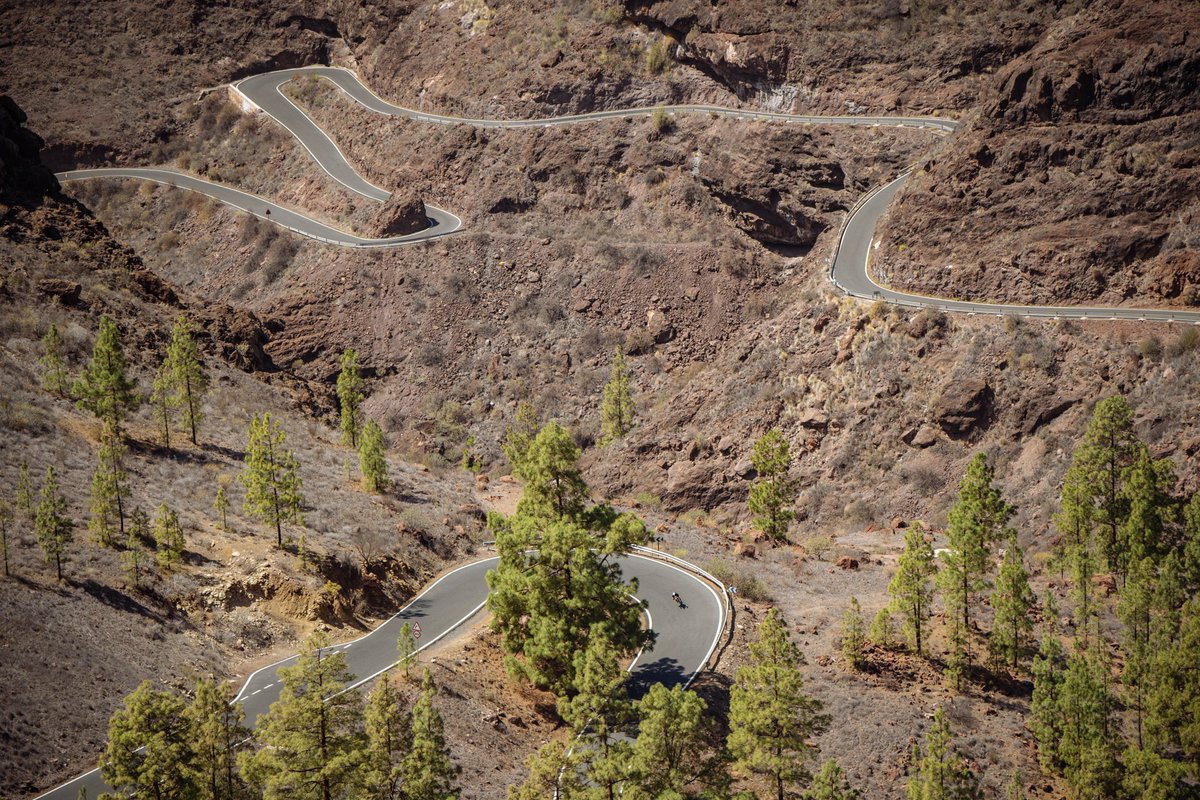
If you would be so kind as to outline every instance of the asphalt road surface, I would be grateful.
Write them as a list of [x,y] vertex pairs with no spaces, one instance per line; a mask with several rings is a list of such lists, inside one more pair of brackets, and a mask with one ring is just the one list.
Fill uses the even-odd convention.
[[[705,114],[742,120],[808,125],[897,126],[924,129],[944,136],[958,127],[956,120],[916,116],[793,115],[694,104],[611,110],[536,119],[511,120],[467,118],[436,114],[393,104],[375,95],[353,72],[339,67],[312,66],[275,71],[245,78],[231,85],[247,104],[267,114],[292,133],[329,177],[363,197],[384,202],[390,194],[358,173],[330,136],[280,90],[293,77],[310,76],[330,81],[348,97],[374,112],[424,123],[499,128],[531,128],[578,124],[607,119],[646,117],[655,113],[680,114]],[[1200,312],[1120,307],[1030,306],[947,299],[894,290],[876,283],[869,271],[870,255],[878,245],[873,236],[878,222],[907,176],[903,175],[860,201],[843,227],[830,272],[831,282],[852,296],[907,306],[932,308],[957,313],[1076,319],[1113,319],[1200,323]],[[462,222],[451,213],[427,205],[430,229],[392,239],[369,239],[346,233],[299,213],[253,195],[170,170],[94,169],[59,174],[60,180],[111,177],[142,178],[197,191],[313,239],[340,246],[359,247],[393,247],[422,241],[459,230]]]
[[160,168],[97,168],[76,170],[56,174],[60,182],[67,182],[101,178],[120,178],[144,180],[194,191],[310,238],[336,245],[360,248],[393,247],[448,235],[461,228],[461,220],[451,213],[427,204],[425,208],[430,227],[412,234],[382,239],[364,238],[334,228],[270,200],[236,189],[173,170]]
[[[619,560],[625,580],[638,579],[638,596],[648,602],[648,623],[657,636],[656,644],[638,654],[630,669],[630,694],[636,699],[658,681],[667,686],[686,684],[706,665],[726,626],[725,605],[717,590],[690,572],[661,560],[632,554]],[[499,558],[490,558],[460,567],[439,578],[395,615],[361,639],[329,648],[344,653],[350,670],[358,678],[353,687],[368,682],[394,665],[397,658],[396,644],[401,625],[419,623],[422,632],[417,647],[425,649],[482,611],[487,595],[486,573],[496,565]],[[247,724],[252,726],[278,697],[282,687],[277,670],[295,663],[296,655],[263,668],[250,675],[237,696],[245,711]],[[93,770],[39,796],[38,800],[76,800],[82,787],[92,799],[109,789],[100,778],[99,770]],[[686,607],[680,609],[670,597],[672,591],[678,591]]]

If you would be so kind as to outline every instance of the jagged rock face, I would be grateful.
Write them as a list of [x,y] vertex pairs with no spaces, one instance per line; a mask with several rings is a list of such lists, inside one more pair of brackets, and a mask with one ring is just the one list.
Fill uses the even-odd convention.
[[1113,2],[1100,4],[1058,24],[1037,48],[998,72],[974,116],[908,185],[893,213],[894,224],[877,265],[894,284],[925,291],[1026,302],[1121,301],[1129,297],[1179,299],[1200,281],[1197,228],[1200,197],[1200,61],[1193,3],[1167,2]]

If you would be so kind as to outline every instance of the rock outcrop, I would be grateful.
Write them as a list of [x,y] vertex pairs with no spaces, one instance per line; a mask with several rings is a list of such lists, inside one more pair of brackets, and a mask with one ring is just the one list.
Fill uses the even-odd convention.
[[429,227],[424,202],[415,192],[398,188],[381,207],[375,216],[375,235],[382,238],[411,234]]

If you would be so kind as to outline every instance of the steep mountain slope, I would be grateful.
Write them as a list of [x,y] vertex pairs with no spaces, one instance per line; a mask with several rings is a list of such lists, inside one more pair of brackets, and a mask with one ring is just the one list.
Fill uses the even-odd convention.
[[[66,554],[65,583],[56,584],[54,568],[42,562],[29,515],[20,512],[7,524],[9,570],[0,593],[0,707],[4,708],[5,734],[0,740],[0,795],[27,795],[95,765],[109,715],[138,683],[151,675],[166,685],[185,687],[199,674],[236,675],[268,654],[293,649],[299,636],[320,625],[351,636],[389,612],[447,564],[466,555],[480,538],[482,516],[469,481],[444,481],[418,466],[392,462],[395,484],[391,493],[374,497],[356,489],[353,452],[337,445],[337,433],[314,418],[331,405],[330,392],[280,369],[263,350],[272,333],[252,313],[187,293],[153,273],[83,207],[61,192],[52,174],[38,162],[39,138],[20,125],[25,115],[9,97],[0,96],[0,293],[0,499],[11,512],[20,465],[27,464],[35,492],[48,466],[54,466],[76,530]],[[165,448],[150,409],[143,407],[128,423],[128,511],[138,507],[153,517],[162,502],[178,512],[186,536],[184,563],[173,569],[158,569],[149,553],[136,581],[126,569],[124,547],[100,548],[85,526],[100,429],[94,418],[41,388],[41,337],[56,324],[71,371],[85,363],[101,313],[117,321],[140,393],[147,393],[177,314],[192,320],[212,382],[197,447],[179,432]],[[283,424],[299,460],[306,498],[305,525],[290,527],[288,548],[276,551],[270,534],[241,510],[240,474],[248,420],[267,411]],[[230,493],[229,530],[223,529],[212,499],[220,484]]]
[[1053,25],[1036,48],[1016,58],[995,75],[951,147],[924,163],[894,207],[876,268],[893,285],[928,293],[1032,303],[1074,302],[1200,304],[1200,91],[1195,5],[1177,2],[1104,2]]

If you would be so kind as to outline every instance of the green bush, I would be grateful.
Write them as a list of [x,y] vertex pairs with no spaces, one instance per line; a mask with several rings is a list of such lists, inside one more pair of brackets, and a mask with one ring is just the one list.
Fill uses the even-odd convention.
[[646,49],[645,56],[645,63],[646,71],[651,75],[658,75],[664,73],[670,67],[670,50],[671,42],[666,38],[659,38]]

